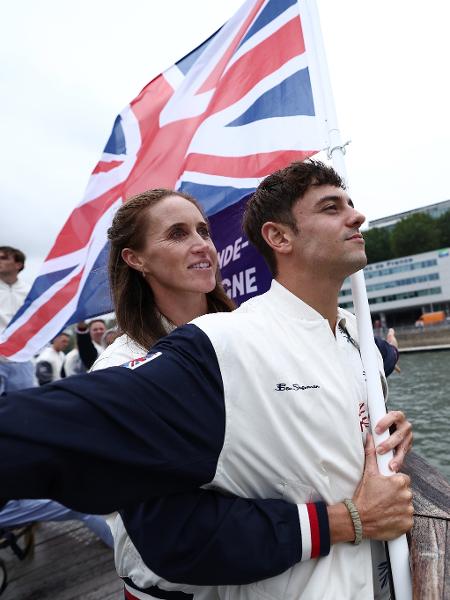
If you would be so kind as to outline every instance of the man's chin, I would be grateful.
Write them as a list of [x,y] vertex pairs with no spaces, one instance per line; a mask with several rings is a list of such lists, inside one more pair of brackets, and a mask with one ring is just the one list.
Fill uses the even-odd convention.
[[362,269],[367,266],[368,262],[367,257],[364,252],[364,254],[359,262],[358,270]]
[[349,276],[355,273],[364,268],[367,264],[367,258],[364,252],[358,257],[354,256],[350,262],[349,260],[347,276]]
[[364,247],[364,245],[359,251],[355,252],[355,254],[353,258],[356,264],[357,262],[358,266],[358,270],[365,267],[367,265],[368,259],[367,261],[367,256]]

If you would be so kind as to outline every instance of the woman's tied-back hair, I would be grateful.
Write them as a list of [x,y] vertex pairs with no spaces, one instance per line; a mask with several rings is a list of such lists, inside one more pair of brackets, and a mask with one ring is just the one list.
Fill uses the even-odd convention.
[[312,186],[329,185],[345,189],[345,184],[337,172],[332,168],[319,161],[309,160],[302,162],[294,162],[287,167],[271,174],[262,181],[248,202],[244,213],[243,228],[250,242],[255,246],[265,259],[274,277],[278,274],[275,255],[271,247],[267,244],[262,235],[261,230],[264,223],[270,221],[287,225],[297,234],[298,229],[292,213],[292,207],[307,191]]
[[[188,194],[168,189],[152,189],[131,198],[119,208],[108,231],[108,238],[110,242],[110,250],[108,270],[112,297],[119,329],[140,345],[148,349],[159,339],[168,333],[162,325],[160,314],[156,306],[152,289],[139,271],[129,266],[122,258],[122,250],[127,247],[139,252],[143,250],[150,217],[148,209],[167,197],[175,195],[184,198],[196,206],[202,215],[207,220],[198,202]],[[216,287],[207,294],[208,312],[231,311],[234,305],[225,293],[220,283],[219,271],[216,275]]]

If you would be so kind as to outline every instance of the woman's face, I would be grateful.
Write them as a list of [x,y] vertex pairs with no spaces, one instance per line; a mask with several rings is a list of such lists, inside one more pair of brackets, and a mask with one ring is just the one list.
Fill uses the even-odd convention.
[[173,292],[195,292],[206,293],[212,291],[216,285],[217,253],[210,237],[209,229],[202,215],[195,205],[180,196],[172,195],[163,199],[148,210],[148,226],[143,251],[133,253],[137,262],[135,266],[145,273],[146,279],[156,296],[162,293]]

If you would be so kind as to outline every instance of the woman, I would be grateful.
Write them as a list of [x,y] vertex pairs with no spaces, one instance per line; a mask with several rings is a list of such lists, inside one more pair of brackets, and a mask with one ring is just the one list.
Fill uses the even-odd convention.
[[234,304],[225,293],[220,283],[216,250],[212,242],[206,218],[196,200],[190,195],[165,189],[158,189],[145,192],[128,200],[117,212],[108,233],[110,242],[109,277],[118,327],[124,333],[106,349],[93,365],[93,370],[121,364],[146,354],[154,343],[173,329],[205,313],[233,310]]
[[[122,333],[96,360],[91,371],[124,364],[145,356],[153,344],[175,328],[205,313],[233,310],[234,304],[221,287],[217,252],[211,239],[207,220],[196,200],[191,195],[166,189],[157,189],[147,191],[128,200],[117,212],[108,233],[110,242],[109,277],[118,327]],[[161,591],[155,586],[162,581],[146,568],[127,535],[120,515],[109,520],[115,539],[115,555],[117,572],[123,577],[130,575],[144,588],[152,588],[153,594]],[[125,579],[125,598],[133,598],[135,588],[132,579]],[[199,492],[200,502],[206,501],[205,492]],[[178,592],[173,592],[174,600],[179,597]],[[171,598],[171,592],[164,592],[166,597]],[[225,497],[220,496],[222,502],[229,502]],[[129,564],[139,565],[132,568],[130,573]],[[207,492],[208,496],[217,495],[213,492]]]

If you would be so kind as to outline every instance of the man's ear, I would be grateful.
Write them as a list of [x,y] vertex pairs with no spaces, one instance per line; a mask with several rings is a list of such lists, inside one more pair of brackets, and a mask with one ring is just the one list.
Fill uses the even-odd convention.
[[139,271],[143,271],[144,265],[142,260],[138,253],[133,250],[129,248],[124,248],[121,252],[121,256],[125,263],[132,268]]
[[261,231],[262,236],[266,242],[272,249],[275,253],[284,254],[289,254],[292,249],[292,243],[294,235],[293,231],[288,225],[269,221],[263,224]]

